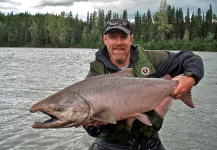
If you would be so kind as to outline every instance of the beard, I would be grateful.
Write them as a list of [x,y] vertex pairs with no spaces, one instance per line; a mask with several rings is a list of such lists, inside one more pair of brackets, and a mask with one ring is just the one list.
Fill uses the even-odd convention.
[[112,56],[113,60],[114,60],[119,63],[123,63],[126,59],[126,56],[122,56],[114,55]]
[[126,54],[122,52],[121,53],[117,52],[119,53],[112,54],[112,59],[119,63],[123,63],[126,59],[127,58]]

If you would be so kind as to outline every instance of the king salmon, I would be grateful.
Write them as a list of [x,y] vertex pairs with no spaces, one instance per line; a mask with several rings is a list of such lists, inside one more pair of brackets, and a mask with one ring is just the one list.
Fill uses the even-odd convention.
[[[127,120],[128,125],[132,125],[133,121],[137,119],[151,127],[152,124],[145,113],[149,111],[154,110],[159,116],[163,117],[169,108],[173,98],[169,95],[177,88],[178,82],[170,79],[158,78],[143,78],[135,77],[131,68],[128,69],[115,73],[96,76],[86,79],[71,85],[35,104],[31,107],[30,112],[34,113],[39,111],[50,116],[51,119],[41,122],[37,122],[32,125],[33,128],[54,128],[77,127],[87,123],[90,123],[97,120],[107,123],[114,124],[121,120]],[[184,95],[181,99],[184,103],[190,107],[194,107],[191,97],[191,93],[189,92]]]

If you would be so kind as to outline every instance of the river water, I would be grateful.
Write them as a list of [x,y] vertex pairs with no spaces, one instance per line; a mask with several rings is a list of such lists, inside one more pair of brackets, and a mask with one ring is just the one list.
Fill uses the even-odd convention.
[[[97,49],[49,48],[0,48],[0,136],[0,150],[9,149],[14,150],[18,149],[45,150],[63,149],[72,150],[87,150],[94,139],[87,135],[82,127],[77,128],[57,129],[34,129],[30,126],[36,121],[41,121],[49,118],[39,113],[32,114],[28,111],[33,104],[58,91],[74,83],[84,79],[89,69],[89,62],[95,58],[94,54]],[[201,150],[208,149],[212,150],[217,149],[217,61],[217,52],[195,52],[203,58],[205,67],[205,76],[198,85],[192,89],[193,98],[196,108],[192,109],[187,107],[180,101],[174,101],[169,111],[165,117],[165,121],[160,132],[160,136],[165,147],[169,150]]]

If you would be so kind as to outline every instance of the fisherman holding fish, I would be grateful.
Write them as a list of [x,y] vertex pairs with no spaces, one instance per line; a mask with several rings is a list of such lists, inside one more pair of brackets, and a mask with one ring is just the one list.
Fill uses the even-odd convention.
[[[180,99],[185,94],[203,78],[204,74],[204,69],[201,57],[190,51],[181,51],[177,53],[165,51],[158,51],[154,50],[148,51],[133,45],[133,37],[131,23],[127,20],[119,18],[113,18],[107,22],[105,31],[103,36],[103,40],[105,45],[96,52],[96,56],[94,61],[90,63],[90,70],[86,78],[91,78],[89,77],[105,74],[111,74],[129,68],[133,68],[134,74],[136,77],[147,78],[160,78],[168,74],[176,81],[178,82],[178,86],[176,88],[170,95],[176,99]],[[84,127],[88,134],[96,139],[90,148],[90,150],[146,150],[163,150],[165,149],[159,138],[158,133],[162,126],[163,120],[154,110],[145,113],[151,121],[152,126],[149,126],[136,119],[130,127],[125,120],[119,121],[115,124],[110,124],[98,121],[85,124]]]
[[103,37],[104,42],[104,46],[96,52],[96,57],[94,61],[90,63],[90,71],[85,79],[71,85],[36,103],[30,108],[30,112],[34,113],[39,111],[51,117],[44,122],[37,122],[32,125],[33,128],[57,128],[76,127],[83,126],[89,135],[96,138],[89,150],[144,150],[148,149],[155,150],[163,150],[165,149],[160,140],[158,134],[163,122],[163,118],[169,108],[173,98],[182,100],[188,107],[194,107],[191,97],[190,89],[195,85],[203,78],[204,74],[202,58],[190,51],[181,51],[176,53],[165,51],[148,51],[136,46],[132,45],[133,38],[131,26],[130,22],[124,19],[115,18],[108,21]]

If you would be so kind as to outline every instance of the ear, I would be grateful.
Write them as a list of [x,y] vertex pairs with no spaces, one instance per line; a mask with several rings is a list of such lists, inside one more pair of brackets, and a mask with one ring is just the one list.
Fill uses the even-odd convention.
[[105,46],[107,41],[107,36],[105,35],[103,35],[103,39]]
[[132,33],[130,36],[131,40],[135,39],[134,38]]
[[133,34],[131,34],[130,37],[131,45],[133,40],[134,39]]

